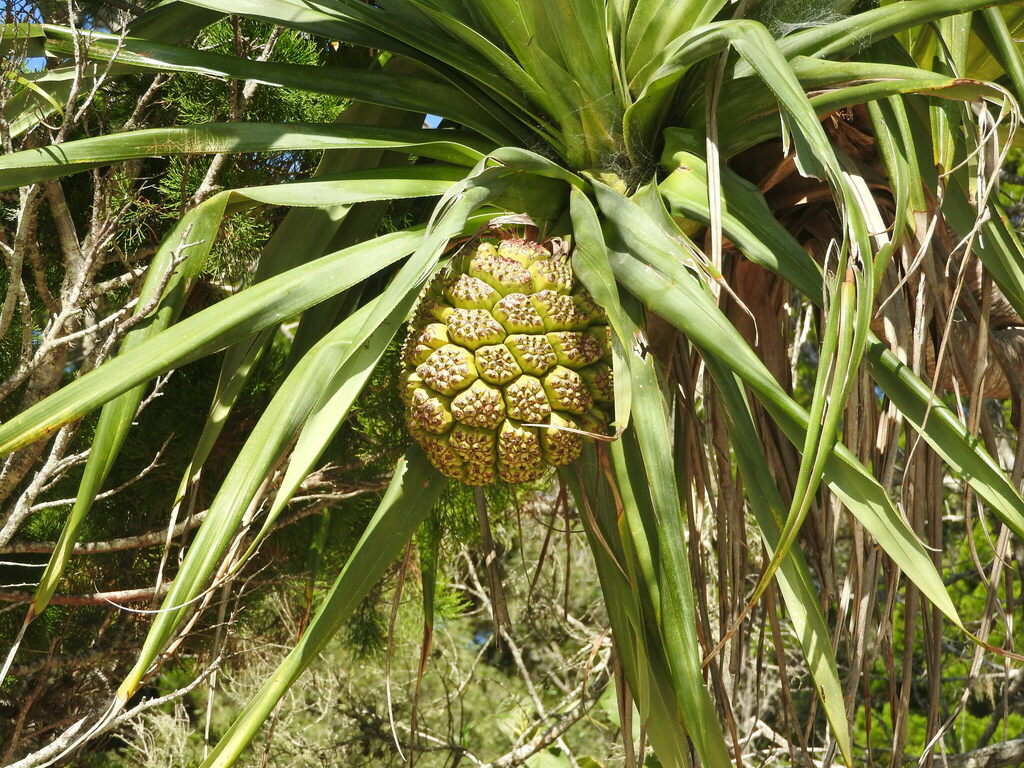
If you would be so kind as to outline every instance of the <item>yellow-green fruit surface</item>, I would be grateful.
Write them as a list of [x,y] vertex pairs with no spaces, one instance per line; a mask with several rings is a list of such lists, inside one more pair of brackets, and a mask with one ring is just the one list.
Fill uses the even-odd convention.
[[548,467],[567,464],[579,456],[585,436],[579,432],[604,434],[613,394],[609,329],[605,315],[574,277],[567,259],[530,240],[507,239],[468,246],[426,286],[410,323],[403,353],[401,392],[406,408],[406,425],[435,467],[447,476],[470,485],[487,485],[500,480],[515,483],[537,479]]

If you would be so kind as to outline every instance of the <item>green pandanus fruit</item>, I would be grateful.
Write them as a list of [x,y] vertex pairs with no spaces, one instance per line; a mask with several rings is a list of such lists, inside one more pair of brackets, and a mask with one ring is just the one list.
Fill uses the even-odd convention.
[[410,323],[403,355],[401,383],[407,427],[435,467],[445,475],[470,485],[486,485],[500,480],[516,483],[537,479],[548,467],[566,464],[579,457],[586,434],[604,435],[608,427],[607,412],[613,399],[610,341],[606,315],[574,277],[568,258],[556,240],[551,249],[529,239],[483,240],[465,248],[426,285]]

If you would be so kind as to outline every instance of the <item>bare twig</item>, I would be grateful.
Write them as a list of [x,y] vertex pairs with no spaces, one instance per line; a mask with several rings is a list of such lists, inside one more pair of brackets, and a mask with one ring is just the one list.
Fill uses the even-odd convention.
[[531,757],[552,744],[562,741],[564,736],[572,726],[588,714],[605,690],[610,680],[610,676],[605,669],[591,681],[587,689],[579,689],[577,701],[566,711],[553,717],[547,727],[528,741],[495,760],[486,764],[485,768],[513,768],[513,766],[523,765]]
[[936,761],[936,765],[942,768],[1002,768],[1010,766],[1020,766],[1024,761],[1024,739],[1015,739],[968,752],[946,756]]
[[[109,604],[118,605],[149,600],[156,594],[165,594],[169,589],[172,582],[166,582],[158,588],[151,587],[103,592],[99,592],[83,595],[54,595],[49,599],[49,604],[72,605],[100,605]],[[32,592],[12,592],[0,591],[0,602],[17,603],[30,603],[36,598]]]

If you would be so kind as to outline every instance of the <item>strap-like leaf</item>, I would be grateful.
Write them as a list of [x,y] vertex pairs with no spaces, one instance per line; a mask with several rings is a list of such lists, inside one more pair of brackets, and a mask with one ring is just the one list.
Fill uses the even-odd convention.
[[[652,355],[643,360],[630,355],[633,399],[633,424],[650,494],[652,516],[644,521],[644,533],[657,547],[655,558],[658,590],[658,625],[683,723],[703,765],[724,766],[731,762],[721,725],[703,679],[697,634],[697,616],[690,576],[683,516],[675,475],[674,454],[670,430],[671,418],[662,394]],[[626,476],[621,480],[633,483],[633,489],[646,487],[642,479]]]
[[[226,197],[222,197],[190,211],[164,240],[152,261],[136,307],[139,312],[157,302],[148,321],[129,332],[121,344],[121,353],[142,345],[162,332],[176,320],[184,305],[189,279],[199,272],[210,250],[218,230]],[[30,621],[46,608],[65,569],[80,529],[112,467],[145,392],[145,384],[140,384],[104,405],[97,423],[90,451],[73,506],[33,597],[26,619]],[[187,258],[175,268],[170,278],[165,281],[165,273],[173,267],[174,261],[183,256]]]
[[[253,282],[260,282],[332,251],[340,250],[371,238],[378,231],[383,202],[378,201],[346,206],[328,206],[290,209],[260,254]],[[191,461],[183,471],[175,504],[184,502],[194,477],[204,464],[258,360],[277,332],[277,328],[269,327],[225,351],[217,387],[203,430],[196,442]],[[340,294],[324,301],[303,313],[292,344],[290,359],[299,360],[337,323],[338,311],[336,304],[345,294]],[[324,151],[313,176],[318,178],[381,165],[387,154],[377,149]],[[337,117],[342,125],[380,124],[382,128],[411,127],[417,119],[405,113],[366,104],[355,103]],[[319,329],[311,343],[307,343],[308,333],[313,322],[320,322]]]
[[[620,524],[618,514],[632,514],[630,487],[621,486],[612,492],[603,467],[598,465],[596,452],[591,447],[574,466],[575,472],[566,467],[561,474],[576,501],[597,569],[615,639],[615,645],[631,695],[648,730],[651,742],[662,763],[669,768],[689,768],[689,748],[679,715],[679,708],[670,680],[663,644],[657,641],[657,627],[647,627],[644,617],[653,617],[653,611],[647,608],[649,589],[657,590],[647,546],[642,554],[634,551],[633,542],[639,542],[645,534],[640,525],[633,528]],[[651,577],[643,579],[646,589],[638,587],[640,568]],[[647,565],[640,565],[639,559],[644,559]],[[614,499],[621,499],[621,506]]]
[[254,286],[188,318],[90,372],[0,426],[0,454],[4,454],[51,434],[62,425],[81,417],[95,408],[158,374],[187,363],[249,337],[255,331],[277,323],[359,282],[414,250],[422,237],[422,229],[385,236],[320,259]]
[[[788,614],[814,681],[816,690],[846,765],[853,765],[852,741],[842,687],[832,643],[812,577],[799,547],[793,547],[782,561],[776,577]],[[712,355],[705,353],[704,358],[717,385],[725,407],[724,412],[739,470],[747,486],[747,499],[754,514],[759,531],[770,553],[777,552],[781,538],[779,524],[786,509],[781,494],[768,469],[749,407],[735,376]]]
[[500,180],[501,173],[492,168],[494,190],[482,185],[483,179],[476,177],[474,184],[480,185],[451,209],[409,261],[394,278],[383,295],[374,301],[374,307],[359,325],[359,334],[350,341],[343,354],[334,360],[325,360],[318,368],[324,387],[319,399],[314,406],[289,458],[288,466],[260,535],[268,530],[317,461],[346,417],[355,399],[368,379],[387,346],[409,314],[424,280],[450,239],[464,230],[470,212],[505,185]]
[[[865,357],[870,375],[935,450],[954,468],[960,468],[962,478],[991,506],[998,517],[1015,531],[1024,528],[1024,499],[982,445],[941,399],[874,337],[869,337],[869,347]],[[821,300],[820,269],[768,209],[761,195],[727,169],[723,169],[723,186],[727,189],[726,200],[737,202],[723,211],[723,230],[750,260],[781,276],[817,305]],[[670,145],[676,168],[660,187],[674,214],[707,221],[707,197],[701,183],[703,160],[683,147],[690,146],[685,134],[672,132]],[[1018,301],[1017,311],[1024,309],[1024,280],[1024,270],[1021,266],[1021,248],[1004,217],[995,217],[982,225],[986,235],[983,243],[975,248],[1012,302]],[[970,228],[970,209],[954,187],[949,188],[945,208],[952,224]],[[694,173],[696,182],[687,178]]]
[[266,681],[203,763],[203,768],[221,768],[232,765],[290,687],[317,657],[329,641],[401,552],[419,525],[426,518],[446,483],[428,463],[419,450],[414,448],[400,461],[391,484],[377,510],[305,632],[272,676]]
[[722,0],[710,2],[682,2],[665,4],[659,0],[637,0],[632,8],[622,49],[626,79],[633,81],[670,42],[697,26],[710,23],[725,4]]
[[[685,334],[693,344],[714,354],[748,385],[795,445],[803,445],[808,423],[808,414],[782,388],[735,328],[715,304],[709,293],[683,264],[674,244],[653,228],[642,225],[636,217],[635,206],[620,197],[604,208],[624,248],[612,252],[612,266],[619,281],[646,305]],[[958,627],[964,627],[939,575],[924,547],[900,515],[882,487],[844,446],[836,444],[825,467],[825,478],[834,492],[929,599]]]
[[77,140],[58,145],[25,150],[0,157],[0,191],[134,158],[195,154],[230,153],[272,153],[299,150],[361,149],[392,149],[461,165],[474,166],[494,145],[472,134],[460,131],[387,128],[378,126],[331,125],[300,123],[213,123],[203,125],[150,129]]
[[[326,94],[426,114],[439,114],[469,127],[501,143],[514,142],[516,134],[456,88],[439,82],[419,77],[394,75],[355,69],[340,71],[318,66],[252,61],[217,53],[93,32],[86,53],[91,59],[105,61],[116,59],[119,66],[166,72],[189,72],[210,77],[246,79],[273,85]],[[73,33],[67,29],[50,25],[20,25],[18,32],[42,41],[49,55],[73,57],[75,48]]]
[[[332,404],[349,407],[360,389],[349,386],[345,378],[358,377],[356,370],[347,364],[369,366],[381,353],[407,312],[417,292],[452,237],[463,234],[472,213],[506,186],[508,173],[504,168],[481,169],[458,185],[459,189],[441,201],[437,224],[426,229],[407,263],[384,292],[328,335],[289,376],[290,386],[280,389],[274,400],[276,408],[260,420],[261,429],[255,431],[246,442],[246,455],[237,458],[187,554],[164,601],[164,608],[156,617],[134,667],[120,687],[118,696],[124,701],[134,693],[148,669],[167,644],[192,603],[202,591],[214,568],[220,561],[259,488],[283,454],[285,448],[313,415],[319,426],[339,423],[346,413],[335,414],[322,410]],[[299,460],[275,509],[276,515],[330,439],[331,429],[325,434],[309,433]],[[328,379],[317,376],[325,367],[336,374]],[[383,328],[369,351],[362,346]],[[256,285],[250,291],[278,282],[278,277]]]
[[[1014,36],[1024,24],[1024,15],[1019,8],[989,8],[984,9],[974,17],[974,28],[977,36],[970,39],[971,52],[976,54],[968,58],[966,75],[995,81],[999,74],[998,69],[1002,69],[1009,77],[1018,102],[1024,98],[1024,57]],[[1014,12],[1018,26],[1017,30],[1011,30],[1005,15],[1007,11]]]
[[914,0],[892,3],[841,19],[831,23],[798,31],[780,40],[780,47],[787,57],[802,55],[813,56],[817,58],[838,57],[856,52],[876,41],[900,32],[941,18],[999,5],[1016,4],[1019,0]]
[[572,188],[570,201],[575,243],[573,255],[574,272],[597,302],[605,311],[613,331],[613,376],[615,400],[614,425],[618,433],[628,426],[631,409],[631,378],[629,374],[627,355],[631,353],[635,339],[630,336],[628,319],[624,314],[619,300],[618,287],[608,262],[604,240],[596,211],[590,201],[579,189]]

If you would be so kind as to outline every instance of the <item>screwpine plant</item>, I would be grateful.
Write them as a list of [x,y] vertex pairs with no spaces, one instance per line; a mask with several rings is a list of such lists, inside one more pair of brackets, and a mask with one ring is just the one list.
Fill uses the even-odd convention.
[[[914,653],[923,630],[931,690],[941,681],[943,625],[974,655],[968,677],[976,676],[986,653],[1017,660],[998,612],[1005,552],[1024,535],[1019,448],[1024,252],[994,193],[1000,160],[1013,141],[1024,84],[1020,4],[987,0],[917,0],[872,6],[644,0],[380,0],[197,0],[162,3],[117,35],[46,25],[9,26],[4,33],[54,63],[6,106],[7,131],[17,136],[52,116],[70,88],[72,61],[89,61],[84,75],[188,72],[340,97],[356,102],[333,123],[229,122],[129,131],[19,151],[0,158],[0,185],[10,190],[137,158],[212,153],[326,152],[314,177],[292,183],[221,190],[186,212],[151,260],[137,307],[150,313],[121,343],[115,357],[0,425],[0,452],[12,455],[101,408],[78,498],[27,612],[26,625],[45,610],[149,381],[201,357],[222,353],[222,375],[193,458],[181,471],[179,496],[187,496],[258,357],[284,321],[301,316],[290,353],[292,367],[220,484],[131,669],[106,713],[61,737],[67,749],[108,726],[159,665],[206,591],[236,574],[317,462],[434,274],[459,268],[459,246],[498,222],[530,220],[541,237],[562,239],[576,278],[608,320],[613,394],[605,404],[614,440],[589,444],[556,475],[572,496],[599,571],[619,662],[621,701],[635,704],[657,758],[666,766],[742,764],[745,726],[733,718],[731,681],[743,662],[751,617],[762,616],[780,648],[780,612],[813,680],[819,719],[793,725],[791,742],[851,766],[864,758],[850,726],[873,692],[865,680],[879,654],[906,660],[889,671],[893,765],[903,760]],[[232,765],[284,695],[404,548],[448,482],[413,444],[399,463],[379,507],[301,638],[206,759],[205,766]],[[340,50],[369,49],[381,66],[348,56],[342,69],[258,61],[196,48],[183,41],[230,13],[338,40]],[[182,319],[182,304],[226,219],[262,205],[289,209],[262,251],[253,285]],[[943,550],[950,538],[969,538],[990,597],[984,614],[963,616],[941,576]],[[430,214],[407,228],[377,236],[381,217],[402,200],[431,198]],[[929,696],[926,761],[960,710]],[[1014,399],[1010,416],[983,403],[991,397]],[[427,113],[444,118],[437,129],[418,128]]]

